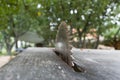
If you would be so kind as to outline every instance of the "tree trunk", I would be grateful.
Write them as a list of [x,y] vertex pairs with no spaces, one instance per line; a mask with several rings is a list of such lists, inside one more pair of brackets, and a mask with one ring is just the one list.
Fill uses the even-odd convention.
[[15,44],[15,48],[18,49],[18,41],[16,39]]
[[118,35],[120,31],[120,26],[119,28],[115,34],[114,36],[113,43],[114,48],[117,50],[119,46],[117,45],[119,45],[119,41],[117,39],[117,35]]
[[82,48],[86,48],[86,38],[85,40],[86,37],[84,32],[83,39],[83,44]]
[[89,20],[91,16],[91,15],[92,14],[88,15],[88,17],[84,26],[81,32],[80,33],[80,29],[78,27],[77,30],[79,37],[80,42],[79,40],[80,43],[79,44],[81,48],[83,46],[82,41],[82,36],[84,32],[85,34],[87,30],[90,25],[89,22]]
[[7,47],[7,54],[11,56],[12,54],[11,55],[12,46],[8,45],[6,45]]
[[79,29],[78,27],[77,30],[79,39],[78,46],[79,47],[81,48],[82,46],[82,34]]
[[101,28],[99,26],[98,28],[98,32],[96,33],[97,35],[97,39],[96,43],[94,47],[94,49],[97,49],[98,46],[100,41],[99,39],[100,39]]
[[95,43],[94,49],[97,49],[98,46],[100,41],[99,40],[99,34],[97,37],[96,45]]

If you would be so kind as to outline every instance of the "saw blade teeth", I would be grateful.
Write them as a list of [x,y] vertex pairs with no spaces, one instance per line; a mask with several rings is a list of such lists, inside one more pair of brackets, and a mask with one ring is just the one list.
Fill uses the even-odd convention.
[[70,39],[71,39],[74,37],[72,36],[67,37]]
[[72,43],[74,41],[70,40],[69,43]]
[[69,43],[70,37],[70,32],[67,28],[67,24],[65,22],[61,22],[61,23],[58,28],[56,39],[56,43],[55,48],[59,53],[60,51],[61,57],[67,64],[71,66],[71,63],[72,59],[70,55],[71,55],[71,51],[69,51],[73,48],[70,46],[70,41]]
[[[70,50],[74,47],[71,45],[69,45]],[[71,54],[72,56],[72,51]]]
[[71,35],[70,31],[67,31],[68,36]]

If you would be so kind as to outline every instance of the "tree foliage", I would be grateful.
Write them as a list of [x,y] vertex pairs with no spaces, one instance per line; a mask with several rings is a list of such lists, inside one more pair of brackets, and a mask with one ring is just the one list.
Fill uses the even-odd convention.
[[[48,18],[49,22],[55,24],[53,23],[58,23],[54,26],[58,26],[58,24],[62,21],[66,21],[71,27],[71,29],[74,28],[78,31],[77,32],[76,36],[78,37],[79,43],[81,45],[77,45],[80,47],[84,47],[84,43],[85,44],[83,40],[82,39],[88,32],[89,34],[91,29],[96,29],[97,39],[97,40],[95,45],[96,49],[99,42],[99,35],[103,35],[101,33],[105,31],[106,31],[106,27],[104,27],[106,23],[111,24],[113,23],[108,23],[108,22],[113,20],[109,18],[113,15],[114,16],[117,14],[113,14],[113,11],[115,11],[115,7],[117,8],[119,5],[120,1],[116,0],[103,0],[105,1],[99,0],[88,0],[87,2],[82,0],[75,0],[77,1],[69,0],[64,0],[66,1],[60,0],[51,0],[53,1],[49,0],[43,1],[41,0],[40,2],[42,6],[44,13],[47,13],[45,14]],[[91,33],[92,34],[95,32]]]
[[11,50],[13,46],[18,40],[18,38],[28,31],[30,27],[34,25],[34,20],[26,10],[26,6],[23,1],[17,0],[12,0],[6,1],[2,0],[1,3],[2,5],[0,7],[1,11],[1,15],[0,17],[2,22],[0,22],[0,26],[3,28],[1,28],[1,32],[3,36],[3,37],[6,47],[7,51],[9,55],[11,54]]
[[[44,37],[45,41],[44,41],[46,45],[53,46],[53,45],[58,27],[57,27],[61,21],[66,21],[68,25],[70,25],[71,36],[77,38],[78,41],[77,46],[80,47],[86,48],[87,46],[85,41],[86,37],[86,36],[89,32],[92,36],[95,32],[96,34],[96,41],[94,47],[95,49],[99,43],[100,39],[99,37],[100,35],[109,37],[106,32],[113,31],[111,30],[112,28],[115,33],[118,28],[119,27],[115,28],[116,24],[119,24],[120,14],[119,8],[120,2],[119,0],[74,0],[76,1],[72,0],[0,0],[0,30],[4,37],[3,37],[6,44],[6,47],[10,47],[6,50],[11,50],[12,47],[18,39],[18,37],[22,35],[29,30],[32,31],[37,32],[40,36]],[[77,30],[75,34],[71,33],[73,29]],[[95,31],[97,32],[90,31],[93,29],[97,30]],[[116,34],[112,33],[109,33],[115,36]]]

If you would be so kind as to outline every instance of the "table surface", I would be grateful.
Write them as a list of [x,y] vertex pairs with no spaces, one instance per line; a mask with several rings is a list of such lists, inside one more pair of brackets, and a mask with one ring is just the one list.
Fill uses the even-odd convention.
[[73,48],[72,51],[74,57],[74,61],[81,67],[85,69],[85,71],[83,72],[76,72],[71,68],[64,62],[54,53],[53,48],[45,48],[47,47],[41,48],[36,48],[32,47],[34,48],[29,48],[25,50],[25,51],[18,55],[12,60],[1,68],[0,69],[0,80],[120,80],[120,51],[118,50],[102,50],[84,49],[79,49]]

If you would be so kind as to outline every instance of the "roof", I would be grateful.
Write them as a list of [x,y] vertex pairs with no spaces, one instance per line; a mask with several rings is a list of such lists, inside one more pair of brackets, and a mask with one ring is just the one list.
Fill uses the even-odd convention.
[[23,35],[19,37],[19,40],[27,42],[36,43],[41,43],[45,40],[44,39],[41,35],[40,37],[36,32],[28,32],[30,31],[27,32]]

